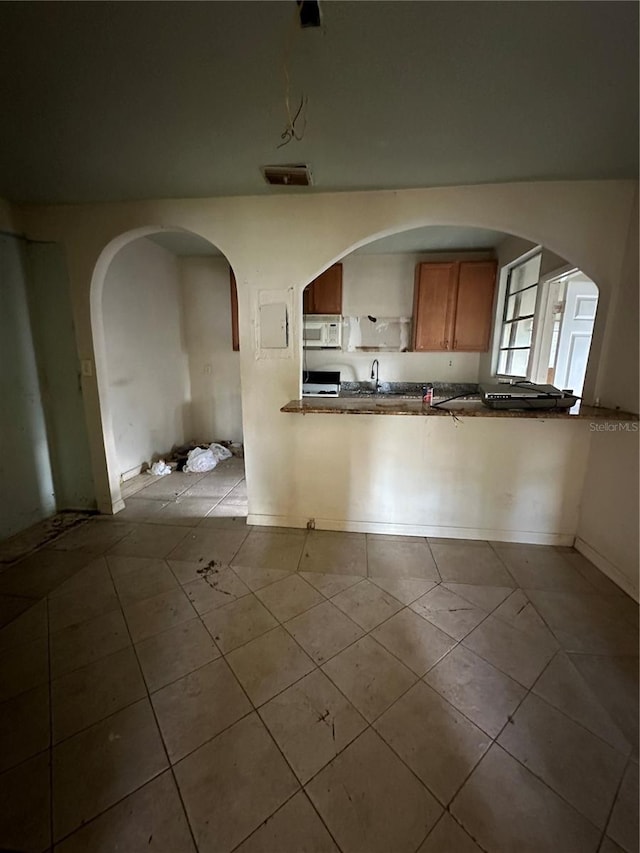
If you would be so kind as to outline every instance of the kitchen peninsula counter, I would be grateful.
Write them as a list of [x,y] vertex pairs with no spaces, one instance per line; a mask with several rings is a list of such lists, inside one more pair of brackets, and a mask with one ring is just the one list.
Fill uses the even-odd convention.
[[492,409],[484,405],[480,399],[469,399],[453,401],[445,404],[442,408],[425,406],[420,399],[400,399],[382,395],[363,397],[306,398],[291,401],[281,408],[281,412],[297,414],[387,415],[396,415],[430,417],[469,417],[511,419],[539,419],[638,422],[639,418],[637,414],[617,410],[578,404],[571,409],[540,409],[518,410]]

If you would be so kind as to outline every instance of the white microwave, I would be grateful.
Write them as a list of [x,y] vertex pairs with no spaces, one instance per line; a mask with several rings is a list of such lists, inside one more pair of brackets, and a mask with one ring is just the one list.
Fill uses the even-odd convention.
[[307,348],[340,349],[342,345],[342,317],[338,315],[304,315],[303,330],[303,346]]

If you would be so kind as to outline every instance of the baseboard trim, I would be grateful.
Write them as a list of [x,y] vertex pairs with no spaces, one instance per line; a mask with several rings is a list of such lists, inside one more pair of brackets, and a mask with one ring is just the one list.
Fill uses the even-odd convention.
[[[413,536],[497,541],[530,544],[573,546],[575,534],[549,533],[530,531],[451,527],[427,525],[411,525],[392,523],[326,519],[311,519],[313,528],[319,530]],[[251,525],[302,528],[310,526],[310,520],[306,517],[258,514],[249,514],[246,522]]]
[[575,549],[596,566],[601,571],[614,583],[637,602],[639,601],[639,590],[632,585],[627,577],[612,563],[605,557],[581,538],[577,537],[574,544]]

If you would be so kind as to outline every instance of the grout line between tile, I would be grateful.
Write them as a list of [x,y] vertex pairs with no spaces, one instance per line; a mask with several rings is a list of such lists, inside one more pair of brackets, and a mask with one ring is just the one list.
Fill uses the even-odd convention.
[[[156,774],[144,784],[147,784],[167,769],[171,772],[172,777],[183,811],[183,812],[196,852],[198,847],[194,831],[183,799],[181,790],[178,784],[173,765],[170,759],[167,747],[161,727],[145,680],[142,666],[127,622],[123,612],[123,618],[130,641],[133,650],[146,692],[146,698],[151,710],[159,737],[164,751],[168,767]],[[115,585],[110,567],[108,567],[109,573],[115,588]],[[120,598],[117,589],[115,590],[119,602]],[[119,802],[127,797],[123,797]],[[121,602],[121,610],[123,610]],[[131,792],[126,796],[130,796]]]

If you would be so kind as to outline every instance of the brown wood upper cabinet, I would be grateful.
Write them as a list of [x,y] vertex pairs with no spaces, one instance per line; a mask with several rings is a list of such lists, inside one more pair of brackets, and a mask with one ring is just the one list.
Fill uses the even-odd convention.
[[303,290],[303,314],[342,314],[342,264],[338,263],[332,266],[314,280]]
[[477,352],[488,351],[492,324],[492,312],[496,278],[497,265],[496,261],[464,261],[441,263],[422,263],[417,266],[414,294],[413,329],[413,351],[444,351]]

